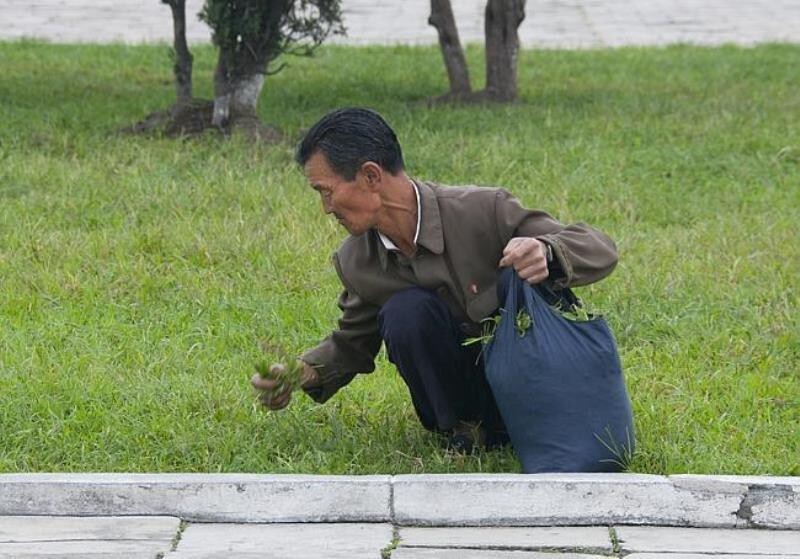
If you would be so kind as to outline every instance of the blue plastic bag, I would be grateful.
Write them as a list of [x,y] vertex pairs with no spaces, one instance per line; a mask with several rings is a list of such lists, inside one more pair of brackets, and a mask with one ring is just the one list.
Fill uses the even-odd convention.
[[555,472],[606,472],[623,470],[634,449],[634,435],[631,407],[614,338],[604,319],[599,317],[579,322],[565,318],[547,303],[539,289],[522,280],[512,268],[501,273],[498,289],[503,308],[492,341],[485,347],[485,368],[487,378],[517,454],[526,473]]

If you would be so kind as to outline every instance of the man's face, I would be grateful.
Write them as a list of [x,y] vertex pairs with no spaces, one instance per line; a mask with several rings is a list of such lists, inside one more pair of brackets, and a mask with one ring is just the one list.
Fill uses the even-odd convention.
[[377,213],[381,206],[380,196],[374,188],[370,188],[369,182],[360,170],[353,181],[347,181],[332,170],[325,155],[318,150],[307,161],[304,167],[304,172],[310,184],[320,195],[325,214],[333,214],[342,226],[352,235],[360,235],[376,225]]

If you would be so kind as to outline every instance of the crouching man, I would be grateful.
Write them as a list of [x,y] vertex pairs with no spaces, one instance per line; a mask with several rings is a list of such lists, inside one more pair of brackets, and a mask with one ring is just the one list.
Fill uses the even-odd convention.
[[[499,268],[512,266],[521,277],[533,285],[547,280],[555,289],[589,284],[607,276],[618,262],[614,243],[606,235],[584,224],[564,225],[543,211],[527,209],[505,189],[468,186],[446,187],[408,177],[395,133],[377,112],[360,108],[347,108],[328,113],[307,132],[295,155],[313,189],[319,194],[325,214],[332,214],[349,234],[332,258],[343,287],[338,303],[342,313],[338,329],[302,356],[302,389],[317,402],[325,402],[360,373],[369,373],[382,343],[408,388],[417,415],[425,429],[448,434],[451,447],[468,452],[476,445],[491,447],[509,442],[506,430],[482,368],[479,344],[463,346],[465,339],[478,333],[480,320],[498,311],[497,284]],[[292,392],[273,379],[254,375],[251,382],[261,393],[261,403],[272,409],[281,409],[289,404]]]

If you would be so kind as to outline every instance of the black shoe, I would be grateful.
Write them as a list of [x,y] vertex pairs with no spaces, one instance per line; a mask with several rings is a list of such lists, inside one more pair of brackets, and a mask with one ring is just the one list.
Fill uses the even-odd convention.
[[447,442],[447,449],[454,452],[464,454],[472,454],[474,447],[474,439],[469,434],[459,433],[450,436]]
[[478,447],[482,447],[485,445],[486,435],[485,430],[481,427],[479,423],[474,423],[462,421],[454,428],[448,439],[447,445],[447,449],[457,453],[470,454]]

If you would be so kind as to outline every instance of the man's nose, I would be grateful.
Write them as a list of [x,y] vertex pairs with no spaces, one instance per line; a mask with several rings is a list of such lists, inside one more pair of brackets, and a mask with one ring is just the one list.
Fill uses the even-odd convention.
[[323,209],[326,214],[329,214],[333,212],[333,210],[332,206],[330,202],[324,198],[323,198],[321,202],[322,202]]

